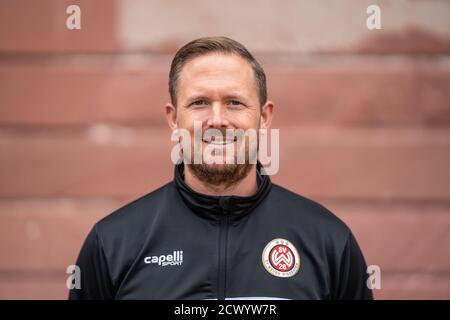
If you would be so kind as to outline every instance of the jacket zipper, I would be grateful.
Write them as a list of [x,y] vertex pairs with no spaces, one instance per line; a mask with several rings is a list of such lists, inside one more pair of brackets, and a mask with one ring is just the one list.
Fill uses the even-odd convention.
[[226,281],[227,259],[227,252],[228,230],[228,217],[225,212],[225,216],[221,218],[220,222],[219,239],[219,257],[218,280],[218,291],[217,295],[219,300],[224,300],[226,296]]

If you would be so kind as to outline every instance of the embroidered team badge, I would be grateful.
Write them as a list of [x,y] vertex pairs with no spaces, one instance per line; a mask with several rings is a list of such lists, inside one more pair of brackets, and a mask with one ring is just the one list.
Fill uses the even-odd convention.
[[269,242],[265,247],[262,254],[262,261],[265,268],[269,273],[275,276],[280,277],[291,277],[295,275],[299,270],[300,266],[300,257],[297,250],[292,243],[284,239],[278,238]]

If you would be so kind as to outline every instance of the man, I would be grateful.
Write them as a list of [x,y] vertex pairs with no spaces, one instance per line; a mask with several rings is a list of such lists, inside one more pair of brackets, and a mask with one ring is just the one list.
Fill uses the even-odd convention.
[[[272,183],[259,164],[251,161],[259,142],[255,145],[246,137],[240,141],[225,135],[225,131],[269,129],[275,104],[267,100],[265,75],[262,67],[239,42],[223,37],[197,39],[187,44],[178,51],[172,62],[169,78],[170,101],[165,108],[168,123],[173,130],[191,133],[181,149],[182,162],[175,165],[175,176],[173,181],[125,206],[100,221],[93,227],[82,248],[77,263],[81,270],[81,289],[71,289],[69,299],[356,299],[372,299],[372,293],[366,285],[366,264],[356,241],[348,227],[324,207]],[[213,129],[224,135],[220,138],[203,135],[195,140],[194,123],[200,124],[202,132]],[[238,152],[244,150],[244,163],[236,163]],[[203,151],[193,150],[200,146]]]

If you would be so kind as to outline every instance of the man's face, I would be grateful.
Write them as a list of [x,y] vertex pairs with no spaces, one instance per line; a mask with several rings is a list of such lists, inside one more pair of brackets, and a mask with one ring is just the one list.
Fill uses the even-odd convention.
[[[218,174],[223,176],[231,173],[243,175],[248,171],[249,165],[237,165],[237,153],[244,148],[247,159],[249,152],[255,152],[256,142],[250,146],[247,138],[245,143],[239,143],[235,140],[226,140],[226,130],[234,130],[241,129],[245,131],[249,129],[254,130],[256,135],[261,125],[265,128],[265,113],[261,114],[261,109],[256,82],[252,68],[246,60],[235,54],[228,54],[212,53],[194,58],[185,64],[178,78],[176,116],[174,128],[185,129],[190,132],[192,157],[198,148],[194,148],[194,121],[201,123],[202,134],[209,129],[218,129],[223,135],[223,140],[210,141],[210,139],[202,139],[201,143],[202,155],[202,165],[193,164],[190,168],[199,169],[208,175]],[[213,150],[213,152],[205,152],[205,150]],[[234,150],[230,154],[227,150]]]

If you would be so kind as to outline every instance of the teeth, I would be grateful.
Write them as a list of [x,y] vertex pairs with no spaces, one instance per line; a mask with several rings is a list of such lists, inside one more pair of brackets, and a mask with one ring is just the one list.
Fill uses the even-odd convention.
[[220,145],[232,143],[236,140],[234,139],[230,139],[226,140],[218,139],[217,140],[211,139],[209,141],[204,139],[203,138],[203,142],[208,143],[214,144],[216,145]]
[[225,140],[227,141],[220,140],[214,141],[216,140],[207,141],[203,140],[204,142],[213,144],[218,145],[226,144],[231,143],[235,142],[233,141],[235,140]]

